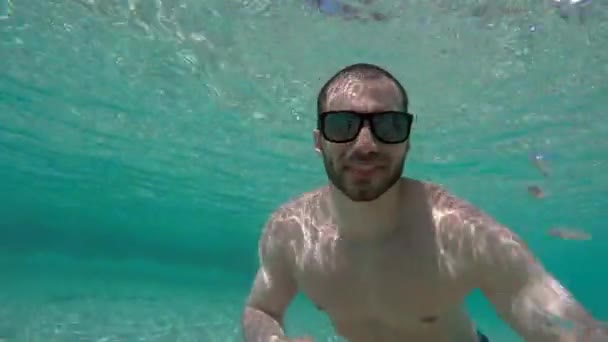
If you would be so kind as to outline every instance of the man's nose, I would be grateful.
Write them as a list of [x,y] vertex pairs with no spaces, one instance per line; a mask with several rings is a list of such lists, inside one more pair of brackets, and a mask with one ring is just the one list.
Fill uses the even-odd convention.
[[378,149],[378,145],[376,140],[372,133],[368,123],[366,123],[361,129],[357,138],[355,144],[354,148],[359,151],[365,153],[376,152]]

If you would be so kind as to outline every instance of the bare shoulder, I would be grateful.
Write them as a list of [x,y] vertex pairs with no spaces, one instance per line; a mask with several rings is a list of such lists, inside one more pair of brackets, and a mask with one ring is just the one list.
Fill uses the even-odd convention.
[[435,215],[444,216],[448,216],[452,219],[458,219],[459,221],[480,220],[485,219],[487,215],[466,200],[456,195],[450,191],[443,185],[436,183],[423,182],[429,203]]
[[429,204],[432,208],[433,216],[439,234],[446,243],[460,246],[467,250],[472,262],[496,265],[507,261],[499,259],[507,257],[521,257],[527,259],[532,257],[525,242],[516,233],[489,214],[467,200],[456,195],[441,185],[437,184],[425,183]]
[[320,201],[325,192],[325,188],[320,188],[302,194],[285,202],[272,212],[267,220],[261,235],[260,244],[260,248],[269,248],[275,246],[284,246],[295,243],[303,237],[312,226],[311,222],[317,215]]
[[467,200],[456,195],[440,184],[432,183],[424,183],[430,205],[437,222],[445,226],[449,229],[466,229],[476,234],[497,234],[503,236],[509,235],[514,238],[516,238],[515,234],[508,228],[500,223],[492,216]]

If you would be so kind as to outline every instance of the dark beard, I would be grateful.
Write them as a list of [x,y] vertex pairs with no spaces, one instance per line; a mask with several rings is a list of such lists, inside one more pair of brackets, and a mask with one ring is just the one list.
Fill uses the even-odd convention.
[[347,197],[354,202],[363,202],[372,201],[380,197],[396,183],[400,180],[403,171],[405,155],[398,164],[398,168],[375,187],[369,186],[362,186],[357,189],[349,189],[346,183],[346,175],[343,173],[341,174],[337,172],[334,164],[323,154],[323,162],[329,181]]

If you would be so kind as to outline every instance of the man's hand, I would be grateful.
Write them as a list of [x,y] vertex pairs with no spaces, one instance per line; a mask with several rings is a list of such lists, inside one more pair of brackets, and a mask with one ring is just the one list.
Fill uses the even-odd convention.
[[604,342],[608,341],[608,325],[604,322],[601,327],[594,330],[586,333],[584,331],[580,333],[582,334],[577,335],[577,339],[580,341],[597,342]]

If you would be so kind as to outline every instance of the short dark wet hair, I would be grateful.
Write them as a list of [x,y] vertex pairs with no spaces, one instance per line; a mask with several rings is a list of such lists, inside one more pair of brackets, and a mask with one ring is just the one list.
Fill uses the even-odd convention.
[[350,77],[361,80],[370,80],[387,79],[396,86],[402,98],[403,104],[402,110],[407,112],[409,103],[407,93],[402,85],[391,73],[377,65],[366,63],[356,63],[348,66],[340,70],[329,79],[323,86],[319,92],[317,100],[317,114],[322,113],[325,109],[328,98],[328,92],[331,86],[338,81]]

